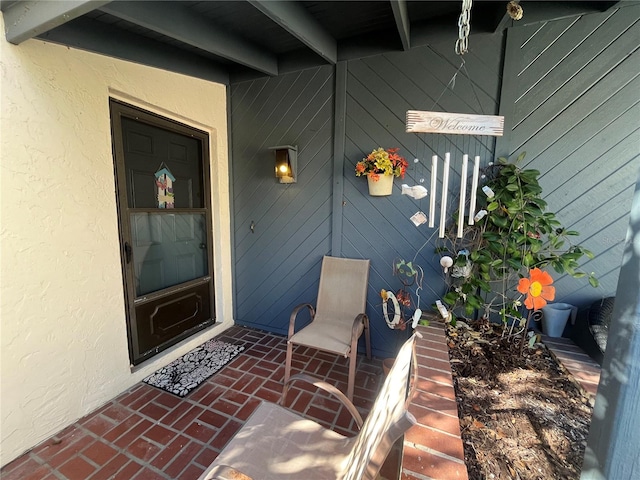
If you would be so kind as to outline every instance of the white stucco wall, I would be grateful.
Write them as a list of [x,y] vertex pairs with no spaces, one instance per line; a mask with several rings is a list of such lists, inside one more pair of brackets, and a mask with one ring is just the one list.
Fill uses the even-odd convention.
[[[0,275],[1,443],[0,460],[3,465],[125,390],[151,372],[232,325],[231,255],[225,86],[31,39],[16,47],[0,39],[1,92],[0,147]],[[211,139],[212,202],[214,206],[215,270],[217,319],[224,323],[201,333],[132,373],[129,365],[119,245],[108,101],[110,95],[208,131]]]

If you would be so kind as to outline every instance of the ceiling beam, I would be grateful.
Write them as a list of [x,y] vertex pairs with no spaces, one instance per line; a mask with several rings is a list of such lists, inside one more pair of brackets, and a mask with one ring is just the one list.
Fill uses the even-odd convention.
[[331,64],[337,63],[337,42],[300,3],[291,1],[269,0],[248,0],[252,5],[265,15]]
[[[523,12],[523,16],[521,20],[515,21],[508,17],[508,21],[506,26],[530,25],[531,24],[551,21],[576,16],[602,12],[605,5],[601,2],[577,1],[573,2],[522,2]],[[496,28],[500,28],[502,23],[501,21]]]
[[403,47],[405,51],[411,49],[410,40],[410,23],[406,0],[390,0],[391,5],[396,25]]
[[512,19],[508,13],[501,7],[496,11],[500,13],[494,14],[494,24],[490,31],[497,33],[509,27],[516,27],[520,25],[527,25],[535,23],[551,21],[567,17],[604,12],[613,9],[640,3],[639,1],[621,0],[623,1],[584,1],[566,2],[562,5],[561,2],[524,2],[521,4],[523,8],[523,18],[517,21]]
[[508,13],[503,14],[505,15],[500,16],[492,29],[494,33],[499,33],[510,26],[514,24],[515,21],[512,19]]
[[190,52],[186,52],[176,47],[129,32],[99,21],[87,18],[78,18],[73,22],[69,22],[43,34],[39,38],[51,42],[120,59],[215,82],[225,84],[229,84],[229,78],[226,67],[208,59]]
[[271,53],[260,48],[240,37],[221,30],[201,16],[173,2],[120,2],[116,1],[102,7],[101,11],[183,42],[218,56],[270,75],[278,75],[277,57]]
[[638,5],[640,2],[636,1],[626,0],[620,0],[616,1],[611,1],[599,2],[602,3],[600,10],[604,12],[605,11],[615,8]]
[[109,3],[109,1],[85,0],[72,0],[70,1],[24,1],[16,2],[3,9],[6,41],[16,45],[50,30]]

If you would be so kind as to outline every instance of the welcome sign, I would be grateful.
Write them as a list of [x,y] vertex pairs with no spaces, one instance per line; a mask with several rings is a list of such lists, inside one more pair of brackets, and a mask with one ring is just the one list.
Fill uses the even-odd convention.
[[429,133],[494,136],[502,136],[504,128],[504,116],[496,116],[453,113],[420,111],[412,110],[407,111],[406,126],[406,131],[412,133]]

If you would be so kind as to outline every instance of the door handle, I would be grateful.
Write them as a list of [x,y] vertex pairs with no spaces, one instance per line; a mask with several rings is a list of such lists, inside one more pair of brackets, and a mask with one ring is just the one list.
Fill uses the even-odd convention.
[[131,261],[132,257],[132,253],[133,253],[131,245],[130,246],[129,242],[125,242],[124,246],[124,250],[125,254],[126,262],[128,265]]

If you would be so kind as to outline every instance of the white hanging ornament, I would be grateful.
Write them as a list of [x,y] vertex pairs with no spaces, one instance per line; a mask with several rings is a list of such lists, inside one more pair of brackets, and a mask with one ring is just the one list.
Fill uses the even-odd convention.
[[453,259],[449,256],[444,256],[440,259],[440,263],[444,270],[445,275],[447,273],[449,268],[453,265]]
[[412,318],[412,328],[415,329],[422,315],[422,310],[419,308],[417,308],[414,313],[413,317]]
[[491,188],[488,186],[486,185],[482,187],[482,190],[486,195],[488,199],[492,199],[495,195],[495,194]]
[[[384,317],[387,324],[390,329],[395,329],[395,326],[400,323],[400,308],[398,300],[393,292],[388,291],[383,289],[380,293],[383,300],[382,308]],[[388,309],[388,300],[392,300],[394,308],[394,313],[393,320],[389,320]]]
[[414,224],[417,227],[427,222],[427,218],[423,211],[419,211],[410,217],[410,219]]
[[486,210],[482,209],[474,216],[474,221],[477,222],[478,222],[487,215],[488,212]]
[[417,200],[418,200],[427,196],[428,192],[426,188],[420,185],[409,187],[406,183],[401,185],[402,189],[401,192],[403,195],[407,195]]
[[412,327],[414,330],[417,326],[420,319],[422,315],[422,311],[420,308],[420,294],[421,286],[418,286],[416,289],[417,302],[416,303],[416,309],[413,315],[412,320]]

